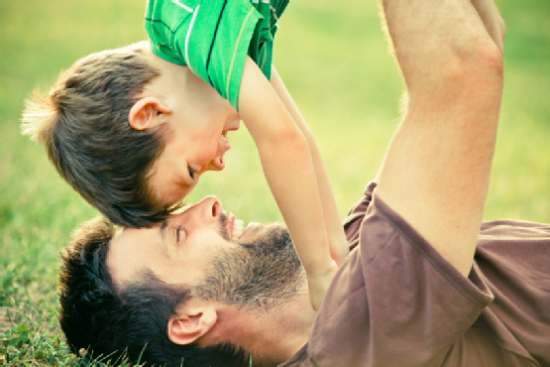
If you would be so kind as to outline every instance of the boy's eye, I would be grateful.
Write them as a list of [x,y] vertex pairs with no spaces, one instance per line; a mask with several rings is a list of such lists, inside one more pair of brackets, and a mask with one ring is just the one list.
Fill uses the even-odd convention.
[[193,179],[194,179],[194,175],[195,171],[189,166],[188,165],[189,176]]

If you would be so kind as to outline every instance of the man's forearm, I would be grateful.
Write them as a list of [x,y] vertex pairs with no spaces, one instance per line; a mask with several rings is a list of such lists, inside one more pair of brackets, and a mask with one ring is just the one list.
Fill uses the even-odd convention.
[[[434,248],[463,274],[468,275],[471,266],[488,187],[492,158],[494,150],[502,89],[502,53],[482,21],[476,10],[469,1],[461,0],[434,1],[428,0],[383,0],[382,4],[388,29],[395,51],[395,56],[407,85],[408,97],[407,110],[402,123],[392,139],[379,174],[379,185],[377,189],[379,196],[415,228]],[[484,19],[499,19],[498,14]]]

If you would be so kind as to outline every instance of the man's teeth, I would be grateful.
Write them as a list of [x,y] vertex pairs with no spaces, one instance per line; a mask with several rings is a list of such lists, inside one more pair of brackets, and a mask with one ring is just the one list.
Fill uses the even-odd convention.
[[233,229],[232,234],[234,239],[240,239],[238,238],[242,235],[244,223],[242,220],[235,219],[233,225]]

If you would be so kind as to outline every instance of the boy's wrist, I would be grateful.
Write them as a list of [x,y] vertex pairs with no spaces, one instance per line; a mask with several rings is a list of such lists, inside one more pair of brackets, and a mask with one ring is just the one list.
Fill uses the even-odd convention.
[[320,272],[315,272],[315,274],[306,271],[306,275],[308,283],[308,289],[310,298],[310,302],[314,310],[318,311],[329,287],[335,275],[338,270],[338,265],[332,260],[327,268]]
[[339,268],[348,256],[350,252],[349,247],[349,243],[346,238],[342,238],[335,241],[329,241],[330,247],[330,251],[331,257],[336,264],[337,264]]

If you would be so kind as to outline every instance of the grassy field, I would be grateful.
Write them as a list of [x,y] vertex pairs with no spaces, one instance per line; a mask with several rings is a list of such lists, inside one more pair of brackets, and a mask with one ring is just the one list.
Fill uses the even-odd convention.
[[[19,134],[19,120],[24,100],[36,86],[46,90],[61,70],[67,68],[78,58],[92,52],[124,45],[147,38],[142,27],[144,2],[131,0],[61,1],[0,1],[0,220],[0,257],[2,285],[0,309],[5,315],[1,359],[8,351],[13,365],[75,365],[75,359],[67,350],[57,324],[58,302],[56,292],[58,252],[68,242],[71,229],[98,214],[60,179],[41,148]],[[281,22],[276,44],[275,64],[318,139],[334,188],[341,215],[359,197],[365,184],[374,177],[392,133],[398,121],[398,104],[403,87],[380,30],[376,3],[354,0],[338,8],[329,0],[300,0],[291,3]],[[545,0],[497,0],[508,28],[505,55],[505,85],[498,141],[485,219],[512,217],[550,223],[550,4]],[[226,156],[227,166],[225,172],[206,174],[189,199],[193,203],[208,194],[217,194],[226,209],[245,221],[270,221],[281,219],[265,182],[253,143],[245,129],[229,135],[233,148]]]

